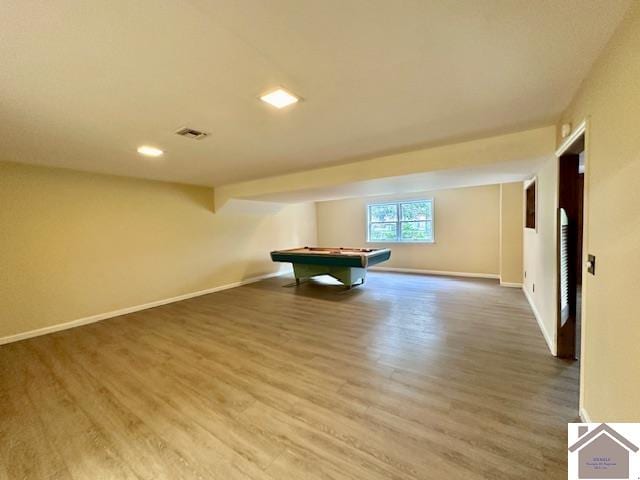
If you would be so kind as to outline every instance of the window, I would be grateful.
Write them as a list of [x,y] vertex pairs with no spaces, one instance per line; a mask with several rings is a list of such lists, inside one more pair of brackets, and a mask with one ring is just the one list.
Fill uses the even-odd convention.
[[434,243],[433,210],[433,200],[420,200],[415,201],[374,204],[368,205],[368,233],[367,237],[369,242],[415,242]]

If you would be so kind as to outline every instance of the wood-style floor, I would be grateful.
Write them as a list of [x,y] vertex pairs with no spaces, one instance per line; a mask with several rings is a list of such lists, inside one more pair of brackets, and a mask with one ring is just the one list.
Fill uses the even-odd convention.
[[282,277],[0,347],[0,478],[17,479],[448,479],[566,479],[566,423],[577,418],[578,366],[552,358],[521,290],[501,287],[495,281],[370,272],[366,286],[349,291],[310,282],[294,289],[281,287],[292,280]]

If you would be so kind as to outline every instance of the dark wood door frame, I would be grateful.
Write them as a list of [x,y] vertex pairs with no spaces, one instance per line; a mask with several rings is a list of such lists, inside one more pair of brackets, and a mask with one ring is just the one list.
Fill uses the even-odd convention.
[[[559,157],[559,170],[557,224],[557,337],[557,357],[574,359],[576,355],[577,287],[577,262],[582,261],[577,258],[578,246],[578,228],[580,212],[582,201],[578,196],[581,192],[579,170],[579,154],[568,152]],[[563,298],[567,298],[567,304],[563,306]],[[568,277],[563,281],[563,272]],[[566,223],[561,219],[566,215]]]
[[[578,246],[578,241],[583,242],[584,238],[578,228],[584,229],[584,209],[586,205],[586,191],[584,187],[584,178],[579,171],[580,157],[581,152],[585,154],[585,168],[587,164],[586,147],[587,124],[585,120],[555,153],[558,158],[558,192],[556,256],[557,260],[556,284],[557,290],[557,310],[556,353],[559,358],[576,359],[577,331],[576,327],[578,303],[577,291],[579,266],[583,260],[580,253],[584,251],[584,244]],[[562,267],[566,267],[566,284],[562,282]],[[563,288],[564,286],[567,301],[563,309]],[[563,230],[562,219],[564,213],[566,224]],[[567,265],[563,265],[562,253],[566,254],[564,258]],[[563,239],[566,249],[563,253]]]

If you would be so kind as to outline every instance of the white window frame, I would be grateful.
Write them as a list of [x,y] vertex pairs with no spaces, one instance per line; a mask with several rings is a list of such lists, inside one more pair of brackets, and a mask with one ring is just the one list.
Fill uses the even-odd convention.
[[[435,203],[433,198],[424,198],[426,199],[410,200],[401,200],[388,202],[370,203],[366,205],[366,243],[388,243],[411,244],[435,244]],[[401,224],[413,222],[415,221],[402,221],[401,204],[422,203],[424,202],[431,202],[431,209],[432,237],[428,240],[401,240]],[[380,205],[396,205],[397,211],[396,229],[397,235],[395,240],[371,240],[370,237],[371,230],[370,228],[372,223],[370,219],[370,206],[379,206]],[[372,222],[375,223],[395,223],[393,222]]]

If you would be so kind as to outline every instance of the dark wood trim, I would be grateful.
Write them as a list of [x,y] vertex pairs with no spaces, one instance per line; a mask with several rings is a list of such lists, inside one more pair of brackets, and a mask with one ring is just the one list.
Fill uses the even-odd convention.
[[579,202],[579,206],[577,220],[577,237],[576,268],[576,279],[579,286],[582,282],[582,270],[583,246],[584,238],[583,234],[584,212],[584,174],[579,172],[578,178],[577,193]]
[[525,194],[526,205],[525,212],[525,228],[535,229],[536,227],[537,200],[536,196],[537,180],[535,180],[526,187]]
[[[577,275],[577,269],[576,262],[577,258],[578,224],[580,201],[578,197],[579,189],[579,154],[567,153],[559,158],[558,206],[557,219],[557,332],[557,357],[575,359],[576,351]],[[560,218],[560,209],[564,209],[568,217],[567,238],[568,286],[568,311],[562,312],[561,281],[561,238],[562,232]]]

